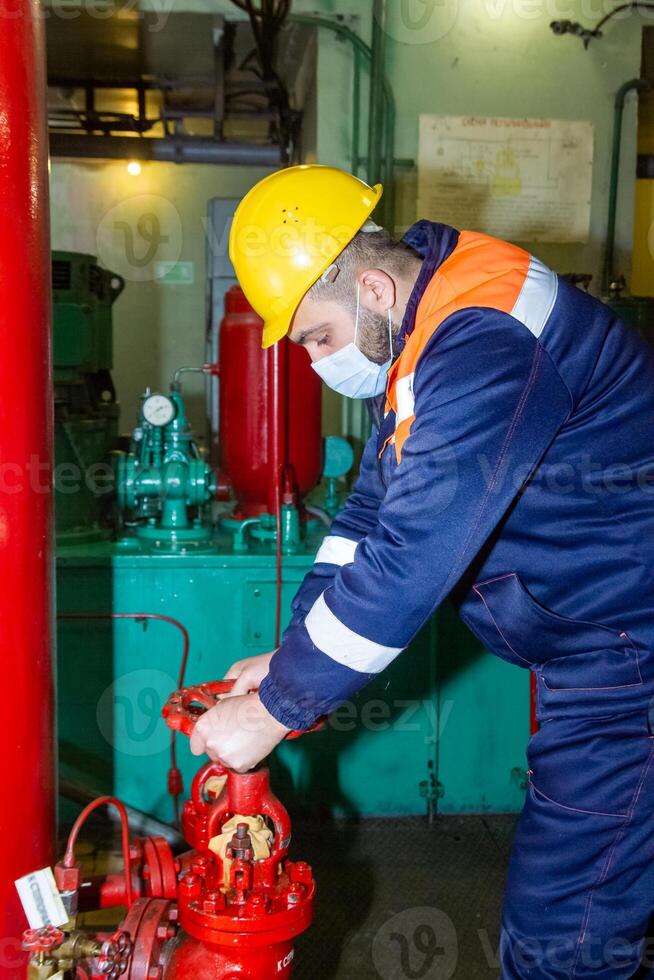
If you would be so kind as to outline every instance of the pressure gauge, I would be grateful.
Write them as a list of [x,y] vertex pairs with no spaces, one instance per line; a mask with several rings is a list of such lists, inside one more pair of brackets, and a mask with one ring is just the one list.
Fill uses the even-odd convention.
[[147,397],[143,403],[142,408],[142,413],[144,418],[149,424],[158,427],[166,426],[175,416],[175,407],[171,399],[162,394],[155,393]]

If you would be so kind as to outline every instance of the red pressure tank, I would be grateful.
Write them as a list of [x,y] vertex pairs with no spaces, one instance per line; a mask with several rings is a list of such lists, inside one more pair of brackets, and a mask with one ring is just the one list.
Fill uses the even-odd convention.
[[225,296],[225,314],[220,326],[219,345],[219,403],[221,460],[222,468],[238,500],[236,516],[242,518],[274,512],[275,460],[293,476],[296,491],[303,496],[319,482],[322,469],[321,405],[321,380],[311,368],[307,352],[285,339],[265,351],[261,346],[262,321],[249,304],[239,286],[232,286]]

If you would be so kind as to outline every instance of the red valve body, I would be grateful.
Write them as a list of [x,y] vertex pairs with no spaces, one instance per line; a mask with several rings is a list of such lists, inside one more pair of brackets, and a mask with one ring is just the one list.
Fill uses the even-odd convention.
[[247,948],[242,946],[234,947],[214,945],[185,936],[179,943],[174,945],[164,973],[164,980],[212,980],[217,977],[226,980],[236,980],[245,977],[287,980],[291,975],[294,953],[292,941],[270,944],[269,938],[266,945]]
[[[309,927],[312,921],[315,884],[309,864],[286,860],[291,831],[287,812],[270,789],[268,771],[264,767],[243,775],[227,771],[215,763],[207,763],[194,779],[191,799],[186,802],[183,815],[183,832],[193,849],[176,860],[178,879],[174,902],[152,889],[155,879],[162,889],[169,877],[157,869],[162,865],[169,868],[172,856],[166,857],[163,843],[155,850],[146,842],[139,842],[140,854],[149,854],[155,868],[144,862],[148,891],[141,887],[135,892],[152,896],[136,900],[120,928],[131,935],[134,950],[126,980],[242,980],[285,980],[291,976],[294,938]],[[222,888],[224,871],[221,858],[209,849],[210,838],[217,836],[228,819],[236,814],[265,815],[275,831],[270,857],[255,861],[234,861],[231,866],[230,889]],[[218,796],[205,789],[210,778],[226,777],[225,784]]]

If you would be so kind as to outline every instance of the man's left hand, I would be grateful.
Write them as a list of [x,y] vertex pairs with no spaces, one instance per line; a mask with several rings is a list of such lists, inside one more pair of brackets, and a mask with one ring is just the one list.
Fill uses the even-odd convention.
[[240,696],[226,697],[200,717],[196,723],[190,741],[190,748],[194,755],[206,754],[213,760],[236,772],[247,772],[269,754],[272,750],[290,731],[273,717],[263,705],[256,692]]

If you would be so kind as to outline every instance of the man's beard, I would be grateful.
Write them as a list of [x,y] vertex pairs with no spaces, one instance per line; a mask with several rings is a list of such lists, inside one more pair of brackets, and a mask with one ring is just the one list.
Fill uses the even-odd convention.
[[360,306],[356,345],[367,358],[378,365],[384,364],[393,356],[390,348],[388,314],[381,315]]

